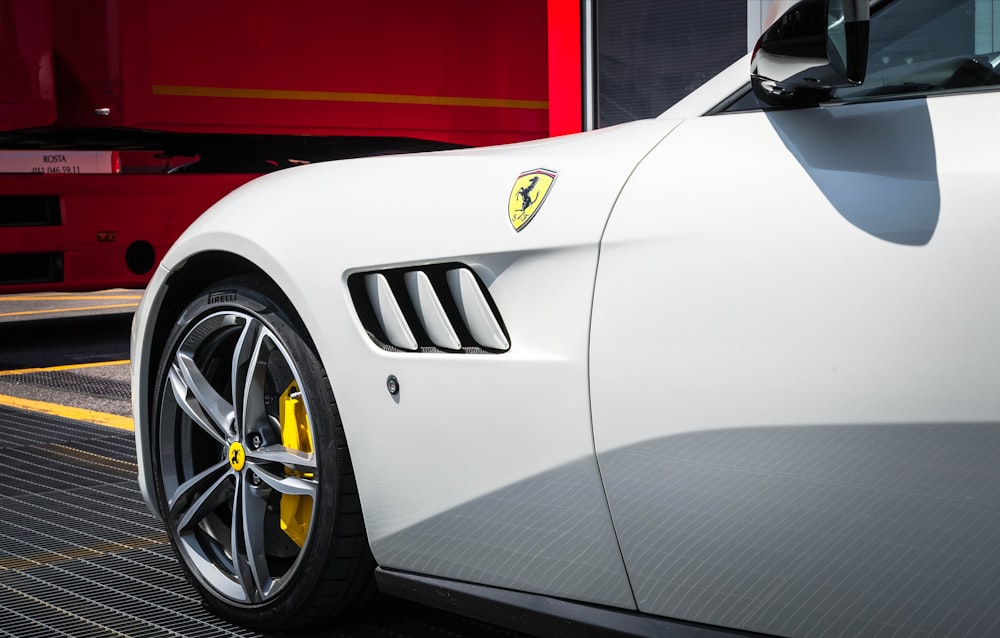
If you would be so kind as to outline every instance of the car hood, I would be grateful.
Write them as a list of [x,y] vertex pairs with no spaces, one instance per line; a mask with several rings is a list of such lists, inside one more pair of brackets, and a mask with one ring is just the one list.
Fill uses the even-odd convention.
[[[225,250],[244,256],[260,266],[283,286],[281,266],[289,254],[320,254],[339,270],[478,254],[598,242],[617,195],[640,160],[679,123],[676,119],[643,120],[593,132],[506,146],[328,162],[276,172],[236,189],[196,221],[165,257],[161,265],[173,271],[191,255],[204,250]],[[546,200],[529,225],[516,232],[508,216],[508,202],[517,176],[538,168],[557,173]]]

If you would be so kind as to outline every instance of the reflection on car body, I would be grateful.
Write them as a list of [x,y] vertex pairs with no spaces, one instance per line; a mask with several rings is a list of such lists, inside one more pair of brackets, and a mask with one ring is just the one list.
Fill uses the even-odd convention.
[[[998,169],[1000,0],[897,0],[872,4],[855,0],[805,0],[791,7],[762,38],[755,52],[658,117],[585,134],[502,147],[315,164],[265,176],[235,191],[202,217],[167,254],[137,313],[132,351],[136,431],[143,495],[164,523],[192,583],[219,614],[246,625],[288,628],[363,609],[377,588],[544,635],[574,626],[643,635],[729,635],[728,630],[780,636],[992,635],[1000,622],[1000,339]],[[552,175],[536,201],[529,176]]]

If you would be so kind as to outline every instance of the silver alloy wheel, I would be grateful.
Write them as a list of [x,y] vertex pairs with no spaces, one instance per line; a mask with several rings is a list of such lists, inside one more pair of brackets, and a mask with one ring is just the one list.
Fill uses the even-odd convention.
[[320,470],[306,397],[302,396],[300,374],[286,346],[260,317],[236,310],[226,310],[205,316],[185,329],[169,362],[160,402],[159,465],[168,518],[179,553],[201,585],[233,603],[252,605],[268,602],[294,581],[309,543],[319,496]]

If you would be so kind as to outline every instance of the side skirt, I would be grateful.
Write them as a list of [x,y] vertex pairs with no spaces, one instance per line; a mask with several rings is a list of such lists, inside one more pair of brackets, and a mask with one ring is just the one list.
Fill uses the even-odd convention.
[[374,572],[378,589],[383,593],[529,634],[548,637],[619,636],[670,638],[721,638],[748,637],[761,635],[716,628],[611,608],[568,601],[539,595],[379,568]]

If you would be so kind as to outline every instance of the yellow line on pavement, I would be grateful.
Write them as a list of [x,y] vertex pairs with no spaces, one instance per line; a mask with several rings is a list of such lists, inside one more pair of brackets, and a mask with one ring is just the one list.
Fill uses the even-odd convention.
[[66,406],[5,395],[0,395],[0,405],[47,414],[123,430],[134,431],[134,424],[131,418],[122,416]]
[[69,312],[119,308],[137,307],[139,303],[130,303],[126,304],[112,304],[92,306],[42,310],[18,311],[14,312],[0,313],[0,317],[5,317],[42,314],[57,313],[64,313]]
[[27,374],[41,372],[50,372],[71,370],[130,364],[130,360],[116,360],[114,361],[107,361],[77,364],[72,364],[38,368],[31,368],[0,371],[0,376],[5,376]]
[[94,295],[79,294],[75,295],[62,295],[42,296],[38,295],[24,296],[10,295],[4,296],[0,296],[0,302],[9,301],[22,301],[26,302],[37,301],[70,301],[93,300],[127,300],[129,299],[140,300],[142,295],[131,294],[127,295]]

